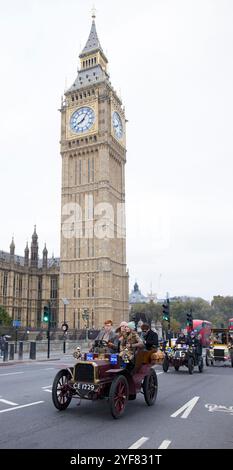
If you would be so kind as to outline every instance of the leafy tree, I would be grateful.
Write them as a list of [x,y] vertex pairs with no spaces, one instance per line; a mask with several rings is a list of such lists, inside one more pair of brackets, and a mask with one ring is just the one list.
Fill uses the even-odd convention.
[[[170,325],[173,332],[177,332],[181,328],[185,327],[187,322],[187,315],[192,309],[193,318],[210,321],[214,327],[218,327],[227,326],[229,318],[233,318],[233,296],[214,296],[211,303],[201,298],[177,297],[170,298]],[[167,330],[168,324],[166,321],[162,322],[162,304],[151,301],[150,303],[146,303],[134,304],[131,309],[130,318],[135,317],[137,322],[141,320],[150,324],[152,320],[156,322],[161,321],[164,330]]]
[[233,298],[232,296],[228,296],[224,297],[219,295],[218,296],[214,296],[211,305],[213,312],[213,317],[215,324],[215,326],[220,327],[222,326],[227,327],[228,325],[228,320],[233,317]]
[[3,326],[10,326],[12,321],[12,320],[8,313],[4,307],[0,305],[0,325]]
[[151,324],[152,321],[156,322],[161,321],[162,317],[162,308],[161,304],[152,302],[146,303],[142,303],[134,304],[131,309],[130,315],[130,319],[131,319],[135,318],[137,322],[141,320],[142,321]]
[[192,309],[193,318],[207,320],[211,321],[211,317],[213,310],[210,305],[207,301],[201,298],[192,299],[188,298],[175,297],[175,298],[170,299],[171,318],[173,318],[180,322],[182,327],[186,326],[187,319],[187,315]]

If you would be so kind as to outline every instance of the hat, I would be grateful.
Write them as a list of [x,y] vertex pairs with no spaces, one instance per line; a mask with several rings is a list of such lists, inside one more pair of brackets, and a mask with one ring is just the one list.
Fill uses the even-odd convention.
[[120,327],[124,326],[128,326],[128,323],[126,321],[122,321],[120,324]]
[[135,328],[135,322],[133,321],[130,322],[126,325],[132,330],[136,329]]

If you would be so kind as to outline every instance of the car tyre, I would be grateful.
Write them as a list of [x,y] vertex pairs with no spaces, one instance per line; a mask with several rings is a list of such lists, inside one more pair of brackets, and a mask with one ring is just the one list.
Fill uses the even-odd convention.
[[193,374],[194,366],[194,361],[192,357],[191,356],[188,360],[188,368],[189,374]]
[[166,372],[168,371],[169,367],[169,361],[166,355],[163,361],[163,371]]
[[144,379],[142,389],[143,387],[144,398],[148,406],[152,406],[153,405],[155,401],[157,396],[158,384],[156,372],[152,368],[149,373]]
[[211,366],[210,365],[210,360],[208,356],[206,354],[205,362],[207,367]]
[[114,379],[111,385],[109,393],[109,398],[110,410],[113,417],[113,418],[117,419],[123,415],[129,396],[129,388],[127,379],[123,375],[119,375],[114,378]]
[[68,383],[71,378],[72,378],[70,373],[67,369],[63,369],[58,372],[55,377],[53,382],[52,389],[52,400],[54,405],[57,409],[61,411],[66,409],[69,405],[71,401],[72,397],[71,391],[69,390]]
[[204,372],[203,371],[204,363],[203,362],[203,358],[202,356],[199,360],[198,367],[200,373]]

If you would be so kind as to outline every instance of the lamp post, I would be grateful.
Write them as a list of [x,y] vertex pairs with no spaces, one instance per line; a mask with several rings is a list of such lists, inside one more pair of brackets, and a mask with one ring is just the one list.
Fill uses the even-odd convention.
[[86,342],[88,345],[88,325],[89,317],[89,313],[87,308],[84,308],[83,310],[82,317],[85,322],[86,334]]
[[63,339],[64,337],[63,344],[63,353],[67,352],[66,351],[66,338],[68,326],[66,322],[66,306],[70,304],[69,303],[68,299],[64,298],[62,298],[62,300],[64,307],[64,314],[62,327],[63,329]]

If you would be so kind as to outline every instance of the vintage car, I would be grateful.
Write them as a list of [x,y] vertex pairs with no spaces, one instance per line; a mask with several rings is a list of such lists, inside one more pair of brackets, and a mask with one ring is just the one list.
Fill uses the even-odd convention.
[[231,365],[233,368],[233,344],[232,338],[228,329],[226,328],[212,328],[211,331],[210,343],[210,347],[206,349],[206,366],[221,364],[219,363],[225,363]]
[[65,410],[69,405],[73,398],[90,400],[94,400],[106,398],[109,403],[111,413],[114,418],[119,418],[124,413],[128,400],[134,400],[139,392],[143,393],[146,404],[149,406],[153,405],[156,399],[158,386],[156,373],[153,367],[153,362],[152,357],[155,352],[141,350],[136,353],[134,363],[128,360],[127,349],[122,357],[117,354],[112,354],[105,352],[106,347],[103,347],[103,342],[99,341],[100,345],[94,348],[94,352],[82,354],[79,348],[74,352],[77,362],[74,366],[59,371],[54,378],[52,389],[52,398],[54,406],[59,410]]
[[203,370],[203,358],[202,356],[198,358],[195,353],[195,349],[193,346],[189,346],[185,344],[178,344],[171,348],[168,347],[165,351],[165,355],[163,363],[163,368],[164,372],[168,372],[169,366],[173,366],[177,372],[181,366],[185,366],[188,368],[189,374],[192,374],[195,366],[199,366],[198,367],[200,374]]

